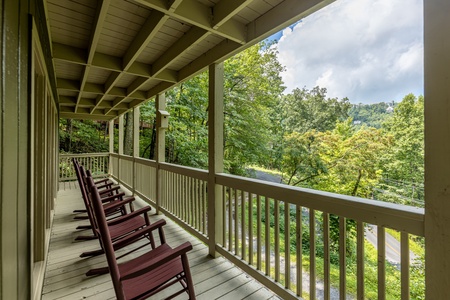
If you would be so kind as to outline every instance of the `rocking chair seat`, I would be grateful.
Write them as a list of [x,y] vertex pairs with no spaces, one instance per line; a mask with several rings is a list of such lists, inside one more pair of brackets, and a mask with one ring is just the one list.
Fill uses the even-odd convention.
[[[167,244],[163,244],[149,252],[129,261],[118,265],[120,273],[124,279],[121,282],[126,299],[139,299],[148,297],[176,283],[181,282],[183,286],[187,286],[183,275],[184,271],[182,258],[178,255],[162,265],[159,261],[175,252],[177,248],[173,249]],[[186,243],[180,246],[188,251],[193,247]],[[179,290],[177,294],[185,293],[186,289]],[[158,266],[153,268],[148,267],[158,262]],[[141,275],[136,275],[140,272],[144,273]]]

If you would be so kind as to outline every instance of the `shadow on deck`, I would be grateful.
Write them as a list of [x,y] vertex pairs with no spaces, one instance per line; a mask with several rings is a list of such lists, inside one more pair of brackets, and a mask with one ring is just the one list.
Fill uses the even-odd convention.
[[[90,258],[80,258],[79,255],[84,251],[95,250],[99,248],[98,240],[84,241],[75,241],[75,237],[81,234],[90,234],[90,231],[82,231],[74,229],[79,225],[86,224],[88,220],[74,220],[73,210],[83,208],[80,192],[76,184],[72,183],[61,183],[57,198],[47,262],[44,285],[41,299],[115,299],[112,282],[109,274],[89,278],[84,275],[89,269],[106,266],[106,260],[103,255]],[[173,248],[186,241],[190,241],[194,248],[188,255],[196,293],[198,299],[259,299],[280,299],[248,275],[223,258],[212,259],[208,254],[208,248],[197,239],[189,234],[167,218],[167,224],[164,228],[167,241]],[[153,223],[164,216],[151,214],[150,218]],[[161,299],[165,297],[163,292],[149,299]],[[175,299],[187,299],[187,295],[183,294]],[[146,247],[131,255],[139,255],[140,251],[146,251]]]

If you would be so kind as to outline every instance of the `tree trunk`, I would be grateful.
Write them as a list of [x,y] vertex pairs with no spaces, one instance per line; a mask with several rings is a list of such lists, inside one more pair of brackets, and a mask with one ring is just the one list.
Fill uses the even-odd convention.
[[156,137],[156,118],[154,118],[153,121],[152,132],[151,137],[150,150],[149,155],[149,159],[155,159],[155,155]]
[[132,156],[133,154],[133,111],[126,112],[125,119],[124,142],[124,154],[127,155]]
[[72,127],[73,129],[72,119],[67,119],[67,121],[66,130],[68,135],[68,139],[66,139],[66,141],[65,150],[69,153],[71,153],[72,135]]

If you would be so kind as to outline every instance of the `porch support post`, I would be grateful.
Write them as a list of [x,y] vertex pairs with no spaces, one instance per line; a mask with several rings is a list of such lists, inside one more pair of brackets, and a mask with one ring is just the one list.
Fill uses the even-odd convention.
[[118,142],[118,155],[119,153],[118,162],[118,166],[117,175],[119,185],[121,183],[121,179],[120,175],[121,171],[121,156],[123,155],[124,151],[124,116],[123,114],[119,116],[119,123]]
[[166,101],[165,94],[158,94],[155,99],[156,117],[156,124],[157,128],[156,133],[156,147],[155,151],[156,169],[156,199],[154,199],[156,206],[155,208],[158,215],[160,212],[160,207],[162,192],[161,194],[162,188],[162,178],[160,168],[160,163],[165,161],[165,128],[162,128],[161,115],[158,111],[166,109]]
[[135,194],[137,179],[136,181],[137,175],[136,160],[139,156],[140,149],[139,148],[139,134],[140,108],[136,106],[133,110],[133,195]]
[[217,243],[222,241],[222,228],[223,224],[222,211],[222,205],[223,199],[221,186],[215,184],[215,174],[223,172],[223,128],[224,124],[223,107],[223,91],[224,79],[223,74],[224,72],[223,63],[218,64],[213,64],[209,66],[209,99],[208,122],[208,139],[209,157],[208,164],[209,168],[208,187],[208,237],[209,255],[216,257],[218,256],[215,248]]
[[110,120],[109,123],[109,128],[108,132],[109,136],[109,154],[110,152],[109,159],[109,165],[108,174],[110,177],[113,173],[113,167],[111,153],[114,153],[114,120]]
[[133,110],[133,115],[134,113],[133,120],[134,121],[133,128],[133,156],[135,157],[139,157],[140,150],[139,147],[140,143],[139,142],[140,135],[139,137],[140,130],[139,132],[140,112],[140,107],[135,107]]
[[119,125],[118,142],[118,153],[119,155],[123,155],[124,145],[124,116],[123,114],[119,116]]
[[450,36],[447,32],[450,27],[450,2],[446,0],[436,0],[434,1],[424,1],[424,36],[425,122],[425,221],[426,299],[448,299],[448,289],[450,283],[450,158]]

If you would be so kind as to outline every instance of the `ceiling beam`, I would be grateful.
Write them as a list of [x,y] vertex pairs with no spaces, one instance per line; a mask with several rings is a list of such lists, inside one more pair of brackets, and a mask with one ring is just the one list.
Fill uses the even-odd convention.
[[[167,50],[160,57],[156,59],[154,64],[152,66],[152,77],[157,75],[161,72],[164,71],[167,66],[185,52],[208,36],[211,33],[201,28],[196,27],[192,27]],[[144,86],[150,79],[150,78],[139,77],[131,83],[131,84],[127,89],[127,95],[122,101],[132,98],[132,95]],[[173,85],[175,83],[170,83],[169,85]],[[116,108],[114,106],[111,110]]]
[[[166,1],[156,0],[134,0],[146,7],[160,11],[173,18],[177,19],[194,26],[199,27],[214,34],[241,44],[246,44],[246,28],[244,24],[234,21],[232,26],[221,26],[216,29],[211,25],[213,17],[212,10],[209,6],[203,4],[196,0],[185,0],[180,3],[176,9],[168,9]],[[227,23],[226,21],[223,25]]]
[[[152,71],[151,73],[152,66],[148,64],[137,62],[132,63],[128,70],[124,71],[122,67],[123,65],[121,58],[101,53],[95,53],[91,66],[93,67],[111,71],[122,72],[126,74],[144,77],[152,77],[155,79],[172,82],[177,82],[177,71],[165,69],[156,75],[152,76]],[[87,55],[85,50],[57,43],[53,43],[54,52],[53,57],[54,60],[59,60],[80,65],[87,65]]]
[[335,1],[336,0],[305,0],[301,1],[295,0],[286,0],[281,3],[270,10],[247,25],[247,34],[248,32],[247,40],[250,46],[289,26],[303,18],[326,6]]
[[255,0],[222,0],[216,4],[213,8],[212,28],[217,29],[232,18],[233,16],[237,14],[243,9],[250,3]]
[[124,56],[123,63],[123,69],[127,70],[138,57],[147,46],[150,41],[152,40],[159,30],[170,17],[161,12],[153,10],[152,12],[131,44]]
[[87,60],[87,64],[84,69],[81,81],[80,82],[80,91],[77,98],[77,103],[75,111],[77,111],[78,104],[80,101],[82,96],[82,92],[89,76],[90,66],[94,57],[95,51],[97,47],[98,42],[100,38],[100,33],[104,23],[110,3],[110,0],[101,0],[98,5],[96,15],[92,32],[90,40],[89,45]]

